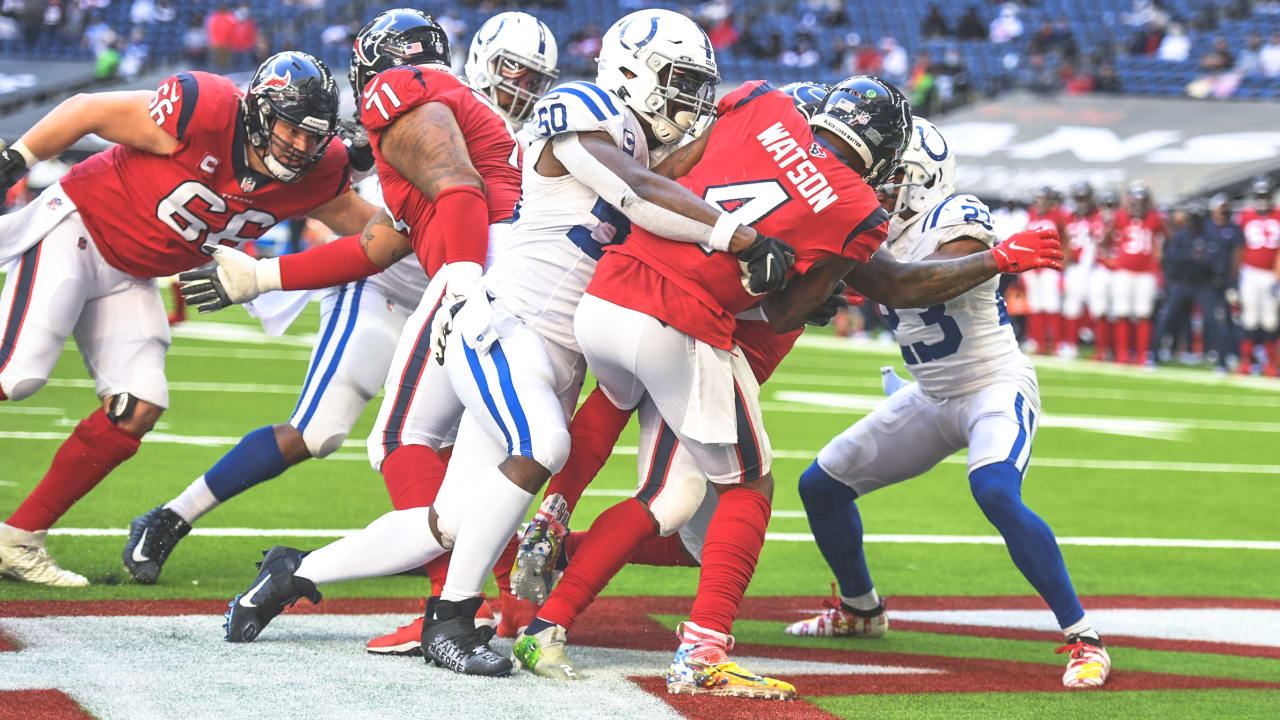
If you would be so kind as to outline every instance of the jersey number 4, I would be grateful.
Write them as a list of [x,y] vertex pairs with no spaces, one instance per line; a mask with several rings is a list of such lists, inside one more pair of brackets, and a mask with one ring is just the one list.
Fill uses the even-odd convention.
[[[256,238],[278,222],[276,217],[262,210],[248,209],[229,216],[220,229],[213,231],[208,220],[202,217],[226,215],[228,208],[225,200],[209,187],[197,181],[184,181],[158,203],[156,210],[157,217],[187,242],[201,243],[201,250],[209,254],[213,247],[220,244],[236,245]],[[252,226],[256,232],[247,235],[243,233],[247,226]]]
[[[918,342],[900,347],[906,365],[914,365],[944,358],[958,352],[962,338],[962,333],[955,319],[945,314],[945,304],[936,304],[919,313],[919,318],[924,325],[937,325],[943,334],[942,340],[931,343]],[[890,329],[896,331],[900,320],[898,315],[892,308],[884,307]]]
[[[767,217],[791,199],[789,195],[778,180],[770,179],[707,187],[703,194],[703,200],[727,212],[730,217],[740,225],[753,226]],[[708,244],[698,244],[709,255],[714,251]]]

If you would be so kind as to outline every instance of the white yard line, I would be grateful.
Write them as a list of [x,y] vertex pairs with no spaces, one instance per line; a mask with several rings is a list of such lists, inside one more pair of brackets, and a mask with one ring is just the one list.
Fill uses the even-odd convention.
[[[1167,472],[1267,475],[1280,475],[1280,465],[1232,463],[1101,460],[1065,458],[1043,458],[1033,457],[1033,466],[1062,468],[1127,471],[1132,470]],[[229,447],[238,443],[241,438],[229,436],[188,436],[157,432],[153,432],[144,437],[144,442],[212,447]],[[7,439],[61,441],[68,437],[66,432],[14,431],[0,431],[0,440]],[[774,458],[794,460],[812,460],[817,454],[817,450],[792,450],[774,449]],[[368,462],[367,456],[360,452],[339,452],[327,457],[331,460]],[[616,446],[613,454],[635,456],[639,449],[634,446]],[[965,458],[957,455],[944,459],[943,464],[967,465]],[[363,448],[366,442],[359,439],[348,439],[342,447]]]
[[[1059,545],[1106,547],[1130,547],[1220,549],[1280,550],[1280,541],[1217,540],[1160,538],[1062,537],[1057,537]],[[191,530],[191,535],[211,537],[273,537],[328,538],[343,537],[359,529],[268,529],[246,528],[197,528]],[[1001,536],[912,534],[866,534],[865,541],[873,543],[966,545],[1001,545],[1005,542]],[[49,534],[79,537],[123,537],[128,535],[128,528],[52,528]],[[782,542],[813,542],[813,536],[808,533],[778,533],[767,533],[766,539]]]

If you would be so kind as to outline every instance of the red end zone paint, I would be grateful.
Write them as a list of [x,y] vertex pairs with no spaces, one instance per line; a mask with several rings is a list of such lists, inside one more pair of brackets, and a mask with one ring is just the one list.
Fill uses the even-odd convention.
[[87,713],[73,700],[62,691],[51,689],[35,690],[0,691],[0,720],[93,720],[93,716]]

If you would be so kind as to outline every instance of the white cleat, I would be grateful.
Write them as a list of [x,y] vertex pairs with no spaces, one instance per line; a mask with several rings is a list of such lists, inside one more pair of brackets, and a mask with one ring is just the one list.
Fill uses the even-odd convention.
[[886,396],[891,396],[911,383],[911,381],[904,379],[898,375],[893,367],[889,366],[885,366],[880,369],[882,377],[882,386]]
[[1067,689],[1083,689],[1098,688],[1105,684],[1110,672],[1111,662],[1108,653],[1099,640],[1093,638],[1078,636],[1069,637],[1066,644],[1056,649],[1056,653],[1069,652],[1070,660],[1063,676],[1063,684]]
[[61,568],[48,553],[45,547],[47,530],[31,532],[0,523],[0,575],[20,581],[59,587],[83,587],[90,584],[84,576]]

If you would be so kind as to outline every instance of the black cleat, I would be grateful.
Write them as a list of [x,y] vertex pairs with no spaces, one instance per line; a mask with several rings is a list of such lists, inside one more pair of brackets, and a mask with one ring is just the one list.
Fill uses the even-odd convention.
[[150,585],[155,583],[166,560],[178,542],[190,532],[192,526],[173,511],[162,506],[153,509],[131,521],[129,536],[122,557],[124,567],[137,582]]
[[428,600],[423,624],[421,646],[426,661],[462,674],[486,676],[505,676],[511,673],[513,666],[511,661],[494,650],[487,644],[493,633],[483,633],[475,627],[475,615],[484,599],[480,597],[454,602],[444,601],[437,597],[433,597]]
[[252,642],[267,624],[285,609],[304,597],[314,604],[321,600],[321,595],[311,581],[294,575],[305,553],[296,549],[283,546],[276,546],[265,552],[263,559],[258,565],[260,572],[249,590],[236,596],[229,604],[229,609],[225,614],[225,639],[230,642]]

